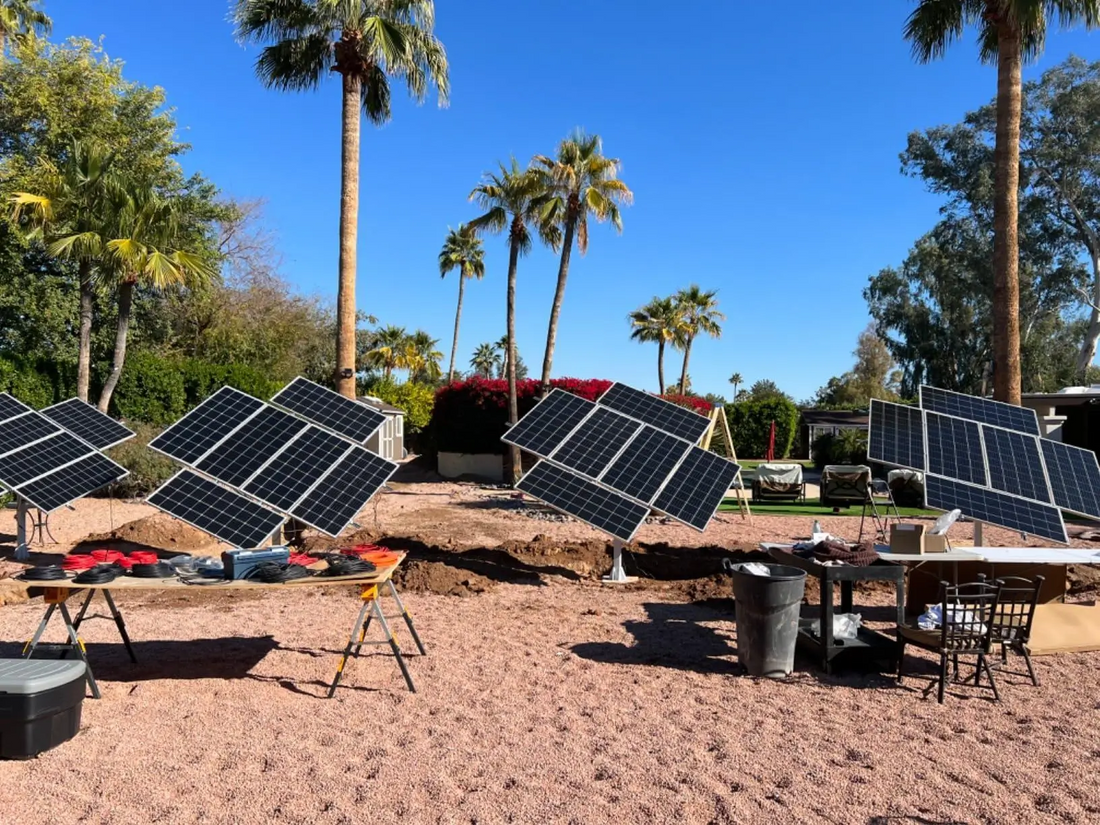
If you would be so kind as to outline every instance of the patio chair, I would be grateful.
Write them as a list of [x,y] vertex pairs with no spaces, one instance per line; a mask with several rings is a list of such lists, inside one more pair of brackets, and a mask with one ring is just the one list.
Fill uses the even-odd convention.
[[1035,687],[1040,685],[1034,670],[1028,645],[1035,611],[1041,588],[1045,580],[1043,576],[1036,576],[1034,580],[1021,577],[1003,577],[996,579],[1000,589],[996,608],[992,621],[992,643],[1001,647],[1001,662],[993,666],[1001,668],[1007,665],[1007,655],[1009,650],[1024,658],[1031,681]]
[[752,485],[752,502],[775,501],[805,501],[805,483],[803,477],[803,469],[800,464],[782,463],[761,463],[755,470]]
[[938,630],[925,630],[911,625],[898,625],[898,658],[897,683],[902,684],[906,645],[913,645],[939,654],[938,702],[943,704],[948,674],[948,663],[952,662],[955,681],[959,680],[959,656],[976,656],[974,684],[980,688],[982,671],[986,673],[995,700],[1000,700],[989,659],[992,643],[993,618],[996,614],[1000,585],[983,581],[954,585],[941,581],[941,622]]
[[887,482],[890,487],[894,501],[901,506],[924,507],[924,480],[923,473],[914,470],[900,469],[888,470],[887,477]]
[[865,505],[870,495],[871,489],[871,468],[863,465],[826,465],[822,471],[820,486],[820,502],[822,506],[831,507],[837,510],[844,507]]

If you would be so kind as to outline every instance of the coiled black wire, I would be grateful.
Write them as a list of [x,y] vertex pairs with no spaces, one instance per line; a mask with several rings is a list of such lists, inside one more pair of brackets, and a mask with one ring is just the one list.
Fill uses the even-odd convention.
[[55,565],[46,565],[27,568],[18,577],[30,581],[49,581],[67,579],[67,573],[61,566]]
[[321,571],[317,575],[325,577],[334,577],[356,575],[361,575],[374,572],[377,568],[375,564],[359,557],[340,554],[328,554],[324,557],[328,564],[327,568]]
[[283,564],[276,562],[266,562],[257,565],[248,572],[246,579],[263,583],[284,583],[288,581],[309,577],[313,573],[301,565]]
[[154,579],[169,578],[176,576],[175,568],[169,563],[162,561],[151,564],[134,564],[131,569],[130,574],[136,578]]
[[101,564],[78,573],[73,580],[76,584],[105,584],[113,581],[125,572],[123,568],[113,564],[109,565],[105,564]]

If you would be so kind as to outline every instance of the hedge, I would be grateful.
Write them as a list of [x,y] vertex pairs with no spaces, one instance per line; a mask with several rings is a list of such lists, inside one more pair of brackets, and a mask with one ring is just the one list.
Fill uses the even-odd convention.
[[771,422],[776,421],[775,455],[777,459],[789,456],[797,433],[800,415],[797,406],[789,399],[777,397],[768,397],[761,399],[738,402],[725,408],[738,457],[743,459],[762,458],[766,455]]
[[45,371],[30,364],[17,359],[0,358],[0,391],[8,392],[25,403],[37,408],[48,406],[58,401],[58,382]]

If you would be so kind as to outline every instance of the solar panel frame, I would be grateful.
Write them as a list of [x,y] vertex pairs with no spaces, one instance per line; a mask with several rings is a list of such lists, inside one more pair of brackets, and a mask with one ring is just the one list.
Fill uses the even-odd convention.
[[1038,437],[1042,435],[1036,411],[1032,409],[925,385],[919,388],[919,401],[921,408],[926,410],[1021,432]]
[[540,401],[503,435],[501,440],[541,457],[548,457],[599,408],[596,403],[559,389],[554,389]]
[[[740,465],[714,453],[693,445],[669,476],[652,503],[654,509],[700,532],[705,531],[741,470]],[[701,475],[706,479],[705,484],[690,483]],[[689,517],[687,504],[691,501],[696,502]]]
[[0,423],[0,457],[21,450],[64,432],[63,428],[55,422],[32,410],[4,421]]
[[1039,440],[1044,470],[1051,490],[1054,505],[1065,511],[1095,519],[1100,519],[1100,464],[1094,451],[1043,438]]
[[193,465],[197,471],[239,489],[272,460],[295,438],[309,426],[305,421],[276,407],[266,405],[215,446]]
[[[286,520],[286,516],[261,505],[243,494],[230,489],[189,469],[182,469],[146,498],[147,503],[175,518],[232,546],[243,549],[261,547]],[[201,514],[194,508],[184,508],[181,503],[189,498],[197,502],[196,496],[201,496],[207,512],[219,507],[223,511],[212,516],[213,526],[204,526],[205,513]],[[234,529],[227,527],[227,508],[231,505],[233,509],[233,522],[243,525]],[[250,511],[249,518],[242,515],[245,510]],[[166,500],[171,496],[175,496],[176,500]]]
[[40,413],[67,430],[82,438],[97,449],[104,450],[122,443],[136,436],[133,431],[88,403],[77,398],[72,398],[44,408]]
[[558,447],[550,456],[554,463],[596,480],[604,473],[638,433],[644,425],[634,419],[607,408],[597,407]]
[[6,421],[11,418],[32,411],[31,407],[20,401],[7,392],[0,392],[0,422]]
[[930,411],[924,411],[925,469],[930,473],[989,488],[989,479],[981,433],[980,422]]
[[[916,407],[871,399],[868,426],[868,461],[886,465],[923,471],[925,467],[924,411]],[[898,433],[891,438],[892,431]]]
[[1016,430],[984,424],[980,425],[990,488],[1022,497],[1034,501],[1047,504],[1053,503],[1052,492],[1042,458],[1039,438]]
[[[251,477],[241,485],[241,491],[283,512],[287,512],[295,503],[299,501],[354,447],[348,440],[311,424]],[[316,462],[320,459],[327,460],[327,466],[320,468]],[[307,465],[308,474],[301,468]]]
[[600,483],[634,500],[649,505],[654,500],[676,468],[691,449],[691,445],[686,441],[644,423],[634,437],[608,466],[598,479]]
[[322,428],[346,437],[361,445],[371,438],[387,420],[385,415],[358,401],[346,397],[321,385],[299,376],[292,381],[271,399],[271,404],[295,414]]
[[[370,500],[385,484],[397,469],[398,465],[362,447],[355,446],[326,473],[287,511],[291,516],[317,529],[334,538],[338,537],[354,520]],[[351,499],[348,492],[353,489],[359,490],[359,496]],[[325,503],[318,501],[327,491],[329,497]],[[339,509],[333,503],[343,501],[344,506]],[[336,493],[330,492],[331,487],[343,492]],[[368,489],[368,493],[362,497],[362,491]]]
[[[264,402],[231,387],[225,386],[216,391],[153,439],[148,446],[154,451],[187,465],[195,465],[208,453],[266,406]],[[181,440],[185,443],[180,447],[174,446],[172,442]]]
[[700,440],[710,426],[710,419],[673,403],[615,381],[596,401],[601,405],[624,414],[664,432],[680,437],[694,445]]
[[[1061,512],[1056,506],[1030,500],[1001,491],[968,483],[931,473],[925,473],[925,507],[946,512],[957,508],[972,520],[995,525],[1066,544],[1069,542]],[[1013,508],[1013,513],[1029,512],[1033,519],[1025,524],[1023,518],[1012,518],[1001,514],[1008,508]],[[1047,524],[1038,524],[1040,515]]]
[[49,513],[61,508],[129,475],[129,471],[97,450],[79,459],[22,484],[15,488],[16,494],[41,511]]
[[625,542],[631,541],[650,513],[648,507],[579,474],[541,459],[517,484],[518,489],[558,511]]

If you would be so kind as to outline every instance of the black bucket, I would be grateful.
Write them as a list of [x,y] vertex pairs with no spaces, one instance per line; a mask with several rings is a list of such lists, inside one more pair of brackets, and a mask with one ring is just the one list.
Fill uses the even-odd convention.
[[798,568],[776,564],[765,564],[771,573],[767,577],[741,571],[742,564],[734,564],[727,559],[722,563],[731,576],[736,607],[737,641],[738,659],[752,677],[786,678],[793,670],[795,650],[799,628],[800,609],[804,593],[806,572]]

